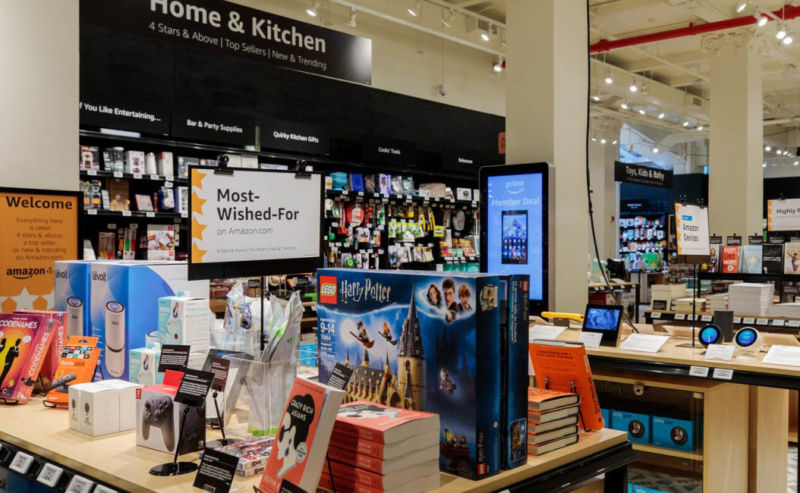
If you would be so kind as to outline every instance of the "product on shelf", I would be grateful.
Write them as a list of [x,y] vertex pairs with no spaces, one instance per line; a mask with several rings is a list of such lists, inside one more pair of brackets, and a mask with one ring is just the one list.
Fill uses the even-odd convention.
[[108,179],[108,193],[110,201],[108,209],[115,211],[130,211],[130,198],[129,181],[125,179],[115,179]]
[[158,328],[159,340],[162,346],[167,344],[190,345],[193,351],[200,352],[207,352],[210,346],[209,317],[209,300],[205,298],[194,298],[186,296],[166,296],[158,299]]
[[205,445],[205,427],[204,410],[200,407],[188,407],[188,412],[184,409],[188,406],[174,401],[184,373],[166,370],[163,384],[143,387],[136,392],[136,445],[168,453],[174,453],[179,441],[178,434],[181,430],[181,424],[183,420],[182,434],[179,453],[183,454],[200,450]]
[[171,225],[155,224],[147,224],[147,260],[175,260],[175,226]]
[[762,248],[762,268],[764,273],[769,274],[780,274],[784,272],[783,262],[784,252],[783,254],[784,244],[765,244]]
[[108,148],[103,152],[103,162],[105,170],[115,172],[123,172],[125,168],[124,148],[119,146]]
[[739,272],[753,274],[762,274],[762,245],[745,245],[740,248],[740,263]]
[[239,460],[236,469],[236,475],[242,477],[248,477],[263,473],[266,463],[274,442],[274,437],[258,437],[247,440],[222,447],[217,450],[238,457]]
[[533,387],[528,389],[528,404],[527,433],[522,439],[527,441],[528,455],[540,455],[564,447],[577,441],[579,405],[580,398],[577,394]]
[[0,397],[24,403],[29,400],[38,378],[53,337],[52,320],[49,315],[33,313],[14,313],[10,314],[0,314],[0,325],[2,329],[2,337],[0,337]]
[[767,283],[738,283],[730,286],[728,292],[729,308],[737,314],[744,315],[765,315],[769,313],[773,304],[774,290],[774,285]]
[[125,162],[125,166],[124,171],[128,173],[137,174],[143,174],[146,172],[145,153],[141,151],[130,150],[125,152],[124,156]]
[[739,269],[739,246],[731,245],[726,245],[722,247],[722,272],[727,274],[738,273]]
[[784,273],[789,274],[800,274],[800,242],[789,242],[784,245]]
[[99,148],[95,146],[80,146],[80,170],[98,170],[100,166]]
[[69,410],[69,427],[84,434],[96,436],[130,430],[136,428],[136,410],[135,400],[136,390],[141,386],[122,380],[105,380],[95,383],[81,383],[73,385],[68,388]]
[[65,408],[69,406],[68,391],[68,386],[90,382],[93,377],[99,357],[101,351],[97,347],[97,338],[82,336],[69,336],[62,352],[51,387],[62,381],[63,385],[54,386],[47,394],[45,401],[52,406]]

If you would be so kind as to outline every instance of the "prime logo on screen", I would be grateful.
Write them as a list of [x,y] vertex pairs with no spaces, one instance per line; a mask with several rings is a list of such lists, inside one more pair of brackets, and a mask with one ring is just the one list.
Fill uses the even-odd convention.
[[615,162],[615,181],[644,185],[672,188],[673,172],[670,170],[666,170],[653,167],[627,163]]
[[113,0],[83,0],[80,4],[81,22],[126,31],[134,34],[151,36],[164,40],[191,44],[206,49],[211,49],[238,56],[245,56],[292,69],[365,84],[371,84],[371,40],[268,13],[263,11],[216,0]]

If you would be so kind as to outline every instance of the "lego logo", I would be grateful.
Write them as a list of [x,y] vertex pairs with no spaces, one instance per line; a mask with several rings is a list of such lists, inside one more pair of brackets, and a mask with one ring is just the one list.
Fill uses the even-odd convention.
[[337,278],[333,276],[320,276],[319,283],[319,299],[320,303],[331,304],[337,304]]
[[527,292],[529,289],[529,282],[527,281],[523,281],[522,284],[522,290],[523,292]]
[[327,284],[322,286],[321,291],[320,290],[321,295],[326,296],[335,295],[336,293],[336,285],[332,284]]

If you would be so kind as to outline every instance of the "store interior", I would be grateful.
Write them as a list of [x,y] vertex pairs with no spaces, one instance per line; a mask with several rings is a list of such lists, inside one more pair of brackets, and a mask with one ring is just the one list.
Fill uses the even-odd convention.
[[11,0],[0,5],[0,114],[0,329],[0,493],[152,491],[369,492],[597,491],[616,492],[797,492],[800,430],[800,106],[800,2],[782,0]]

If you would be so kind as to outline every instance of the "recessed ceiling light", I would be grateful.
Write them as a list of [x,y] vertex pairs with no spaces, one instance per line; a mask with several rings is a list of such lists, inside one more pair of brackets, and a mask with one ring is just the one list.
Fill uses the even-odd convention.
[[626,102],[622,102],[620,106],[621,108],[625,110],[629,109],[629,107]]
[[598,95],[594,95],[593,97],[592,95],[592,99],[597,102],[598,102],[600,101],[600,97]]
[[634,93],[638,91],[638,86],[634,83],[632,83],[629,88],[630,92],[632,92]]
[[702,125],[701,125],[697,127],[697,130],[700,131],[704,130],[704,126]]
[[756,17],[757,19],[757,26],[760,27],[764,27],[768,22],[769,18],[765,15],[760,15]]
[[782,40],[787,36],[787,32],[785,26],[781,25],[776,33],[776,39],[781,40]]
[[780,155],[782,154],[782,150],[780,149],[776,149],[776,154]]
[[605,145],[607,142],[608,141],[604,138],[603,137],[600,141],[601,144]]
[[319,0],[313,0],[311,1],[311,5],[310,7],[306,9],[306,13],[310,16],[315,18],[318,14]]
[[594,137],[591,137],[591,141],[594,142],[598,141],[597,140],[596,137],[592,136]]
[[765,146],[765,151],[770,152],[772,149],[770,145],[766,145],[768,146]]
[[417,17],[420,15],[421,7],[421,0],[417,0],[412,6],[407,9],[407,12],[413,17]]
[[742,13],[740,12],[744,11],[747,6],[747,2],[745,1],[741,1],[737,3],[736,12],[738,13]]
[[665,113],[661,112],[658,116],[658,119],[664,119],[665,117]]
[[639,109],[638,111],[640,115],[645,115],[646,113],[647,112],[643,109]]
[[658,147],[654,147],[652,151],[655,154],[659,153],[659,149]]
[[613,79],[609,73],[605,78],[604,81],[607,85],[613,84]]
[[689,127],[690,123],[688,121],[684,121],[682,125],[682,126],[686,128],[687,127]]

